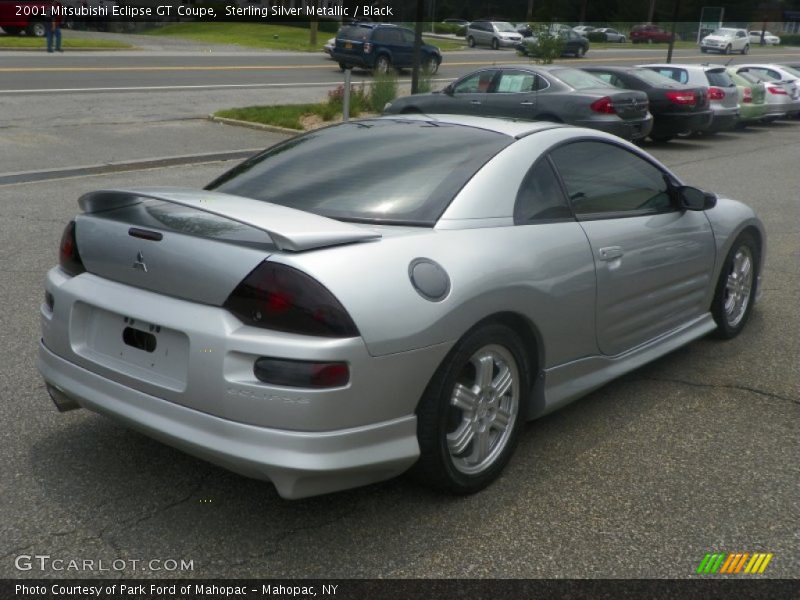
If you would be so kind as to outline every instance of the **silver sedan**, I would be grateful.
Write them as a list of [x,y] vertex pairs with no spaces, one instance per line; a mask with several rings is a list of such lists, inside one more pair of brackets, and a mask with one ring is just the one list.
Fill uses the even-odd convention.
[[709,333],[730,339],[744,328],[759,292],[766,231],[747,205],[693,188],[641,149],[610,134],[562,125],[473,117],[417,115],[357,121],[336,125],[288,140],[236,166],[203,189],[153,188],[99,190],[80,197],[81,212],[64,228],[59,263],[46,276],[38,367],[59,410],[86,407],[198,456],[245,475],[270,480],[284,498],[300,498],[384,480],[408,471],[429,485],[452,494],[472,493],[490,484],[509,462],[524,422],[548,413],[617,377]]

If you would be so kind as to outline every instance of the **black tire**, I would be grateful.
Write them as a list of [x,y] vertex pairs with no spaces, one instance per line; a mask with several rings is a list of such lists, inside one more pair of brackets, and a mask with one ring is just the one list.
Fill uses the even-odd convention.
[[32,21],[26,29],[26,33],[31,36],[36,37],[44,37],[46,32],[46,23],[43,21]]
[[576,52],[575,54],[576,58],[582,58],[584,57],[586,53],[586,49],[582,46],[580,46]]
[[619,39],[619,43],[623,44],[626,43],[626,38],[623,36]]
[[[731,339],[740,333],[749,319],[754,302],[760,262],[760,247],[752,233],[744,232],[735,240],[723,264],[711,308],[712,313],[718,329],[714,332],[715,337],[722,339]],[[744,270],[744,260],[749,261],[749,277],[741,277]]]
[[384,74],[388,72],[391,67],[391,62],[389,58],[386,54],[381,54],[376,58],[373,70],[376,74]]
[[491,48],[494,50],[498,50],[499,48],[499,42],[497,38],[493,38],[491,44]]
[[730,55],[732,52],[732,47],[729,43],[725,48],[723,52],[726,55]]
[[652,135],[652,134],[649,136],[652,141],[656,143],[666,143],[673,139],[675,137],[671,135]]
[[473,48],[475,47],[475,41],[473,37],[472,36],[468,36],[467,39],[467,43],[468,47]]
[[344,72],[347,69],[347,65],[345,63],[339,62],[338,64],[340,71]]
[[[498,477],[513,453],[521,429],[531,376],[529,363],[524,346],[515,332],[504,324],[492,323],[474,329],[466,334],[447,356],[427,387],[417,409],[417,430],[421,456],[410,472],[412,476],[429,487],[454,494],[470,494],[483,489]],[[511,379],[502,396],[496,397],[493,385]],[[489,369],[479,369],[477,365],[487,365]],[[487,382],[487,386],[478,386],[479,381]],[[485,460],[479,460],[485,451]],[[469,387],[474,378],[475,385]],[[474,457],[477,463],[470,462]]]
[[750,49],[749,45],[745,45],[741,52],[742,55],[746,55],[749,53],[749,49]]
[[422,70],[425,75],[433,75],[437,73],[439,66],[439,62],[435,56],[430,56],[424,61],[422,66]]

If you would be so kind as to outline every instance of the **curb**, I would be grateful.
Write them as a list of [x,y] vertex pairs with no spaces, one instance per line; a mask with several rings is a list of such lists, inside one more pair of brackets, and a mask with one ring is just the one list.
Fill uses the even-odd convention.
[[[140,51],[141,48],[134,46],[126,48],[112,47],[96,47],[82,48],[78,47],[62,48],[62,53],[83,52],[97,52],[120,51]],[[46,46],[42,45],[41,47],[0,47],[0,52],[8,52],[12,51],[23,52],[46,52]]]
[[286,128],[278,126],[263,124],[214,116],[212,113],[208,118],[210,121],[220,123],[227,125],[237,126],[276,133],[287,134],[294,136],[304,132],[303,131],[294,129]]

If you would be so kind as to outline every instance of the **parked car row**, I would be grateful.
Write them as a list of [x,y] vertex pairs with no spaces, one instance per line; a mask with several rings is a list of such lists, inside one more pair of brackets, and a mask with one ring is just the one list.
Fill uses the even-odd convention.
[[648,64],[634,67],[616,66],[589,66],[579,69],[556,65],[515,65],[486,67],[465,75],[440,91],[401,98],[387,105],[384,114],[462,114],[557,122],[598,129],[632,141],[650,137],[653,141],[666,142],[677,136],[699,133],[712,134],[754,121],[768,121],[800,113],[800,72],[787,65],[736,65]]

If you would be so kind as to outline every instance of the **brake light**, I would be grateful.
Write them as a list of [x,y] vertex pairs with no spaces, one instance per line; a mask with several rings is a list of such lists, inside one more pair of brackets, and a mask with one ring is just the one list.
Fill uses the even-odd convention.
[[603,97],[591,103],[590,107],[592,111],[603,114],[616,114],[612,101],[610,97]]
[[713,101],[716,100],[723,100],[725,97],[725,92],[720,88],[711,86],[713,87],[709,87],[709,99]]
[[68,223],[62,235],[59,250],[59,263],[61,268],[69,274],[74,276],[86,271],[79,253],[76,238],[76,225],[74,220]]
[[336,338],[357,337],[359,333],[350,316],[330,291],[317,281],[299,270],[277,263],[263,262],[250,273],[229,296],[223,306],[246,324],[257,327],[300,334]]
[[332,388],[345,386],[349,381],[349,368],[346,362],[317,362],[261,357],[254,363],[254,374],[258,380],[268,384],[291,387],[314,388]]
[[666,94],[667,98],[673,103],[680,105],[690,106],[694,106],[698,100],[695,92],[673,91],[668,91]]
[[363,50],[364,54],[368,54],[372,52],[373,47],[372,43],[368,42],[365,42],[363,46]]
[[784,89],[778,86],[768,86],[767,89],[771,94],[776,95],[788,95],[788,92]]
[[744,88],[743,93],[743,103],[752,103],[753,101],[752,96],[752,92],[751,88],[747,87],[749,88]]

